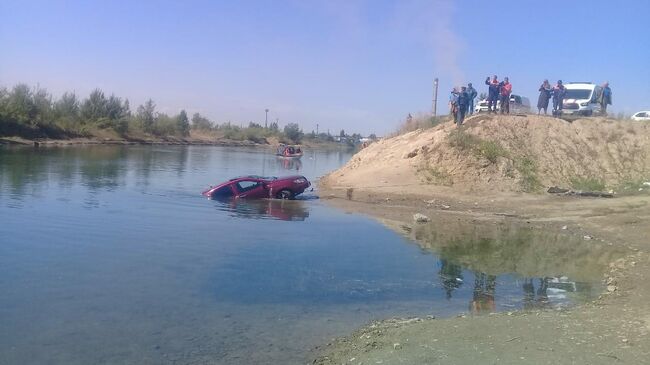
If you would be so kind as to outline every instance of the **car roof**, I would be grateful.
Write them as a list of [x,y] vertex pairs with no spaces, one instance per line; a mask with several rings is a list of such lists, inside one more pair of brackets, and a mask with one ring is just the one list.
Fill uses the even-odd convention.
[[233,181],[245,179],[265,180],[276,180],[279,178],[275,177],[268,177],[256,175],[243,175],[245,176],[241,176],[230,179],[229,181]]
[[591,90],[595,89],[597,85],[596,85],[592,83],[587,83],[581,82],[579,83],[568,83],[564,85],[566,89],[586,89]]

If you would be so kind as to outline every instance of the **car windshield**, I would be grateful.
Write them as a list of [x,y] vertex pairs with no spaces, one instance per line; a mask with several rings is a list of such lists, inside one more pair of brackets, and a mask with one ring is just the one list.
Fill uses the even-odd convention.
[[565,99],[590,99],[592,90],[588,89],[567,89],[566,92]]

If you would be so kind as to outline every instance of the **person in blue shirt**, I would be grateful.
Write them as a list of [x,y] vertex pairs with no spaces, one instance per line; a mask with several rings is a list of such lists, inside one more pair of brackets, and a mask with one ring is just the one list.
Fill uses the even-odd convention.
[[602,115],[607,115],[607,106],[612,104],[612,92],[607,81],[603,84],[603,88],[600,95],[599,102],[601,107],[601,111]]
[[462,86],[460,92],[458,92],[457,101],[458,105],[456,123],[458,127],[463,123],[466,114],[469,101],[469,96],[466,90],[466,86]]
[[472,83],[468,83],[468,85],[466,91],[468,95],[469,99],[467,113],[468,111],[468,114],[472,115],[474,111],[474,100],[477,96],[478,95],[476,89],[473,88]]
[[494,75],[491,81],[489,77],[486,78],[485,84],[488,85],[488,96],[487,100],[488,104],[488,113],[493,112],[496,114],[497,102],[499,100],[500,90],[500,84],[497,78],[497,75]]
[[450,94],[449,99],[449,104],[450,112],[453,117],[454,121],[454,123],[457,123],[458,111],[458,92],[456,88],[453,88]]

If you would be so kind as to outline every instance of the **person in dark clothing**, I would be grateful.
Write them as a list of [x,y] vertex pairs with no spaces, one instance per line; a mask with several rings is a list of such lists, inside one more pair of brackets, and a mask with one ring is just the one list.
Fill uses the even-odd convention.
[[538,91],[540,92],[538,99],[537,105],[538,111],[538,116],[543,109],[545,115],[547,114],[547,110],[552,93],[552,89],[548,80],[544,80],[543,84],[540,87]]
[[603,115],[607,115],[607,106],[612,104],[612,92],[607,81],[603,84],[603,88],[600,94],[599,101],[601,108],[601,114]]
[[553,89],[553,115],[558,115],[562,114],[563,104],[563,100],[566,94],[566,90],[562,83],[562,80],[558,80],[557,84]]
[[474,101],[478,94],[476,90],[476,89],[473,88],[472,83],[468,83],[467,92],[469,98],[468,107],[468,112],[471,116],[472,115],[474,111]]
[[500,97],[500,104],[501,114],[505,113],[509,114],[510,110],[510,95],[512,91],[512,85],[509,81],[508,77],[505,77],[503,82],[499,83]]
[[466,90],[466,86],[465,88],[464,85],[458,93],[457,101],[458,105],[457,111],[458,115],[457,114],[456,123],[459,127],[463,122],[467,111],[467,107],[469,103],[469,96]]
[[497,79],[497,75],[494,75],[491,81],[489,77],[486,78],[485,83],[488,87],[488,99],[487,97],[488,105],[488,113],[493,111],[496,115],[496,107],[500,92],[500,85]]

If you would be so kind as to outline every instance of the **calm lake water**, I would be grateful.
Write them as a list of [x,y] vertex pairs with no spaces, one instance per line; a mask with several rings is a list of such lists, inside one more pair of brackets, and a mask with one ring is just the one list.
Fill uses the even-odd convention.
[[[509,239],[494,238],[494,232],[474,232],[452,248],[444,244],[453,239],[428,226],[417,228],[418,244],[371,219],[342,212],[317,199],[318,190],[306,193],[299,201],[218,202],[205,199],[199,193],[207,186],[237,175],[252,174],[280,176],[299,173],[313,180],[345,163],[352,153],[344,151],[308,151],[301,161],[280,161],[265,149],[191,146],[97,146],[40,149],[0,147],[0,364],[306,364],[314,353],[309,351],[372,320],[396,316],[448,316],[523,308],[564,306],[592,298],[598,291],[592,283],[600,279],[601,256],[589,263],[594,271],[577,282],[565,275],[574,271],[572,256],[584,256],[562,244],[560,252],[537,252],[533,236],[509,231],[498,233]],[[549,264],[543,268],[522,264],[523,260]],[[554,275],[535,277],[540,270]]]

